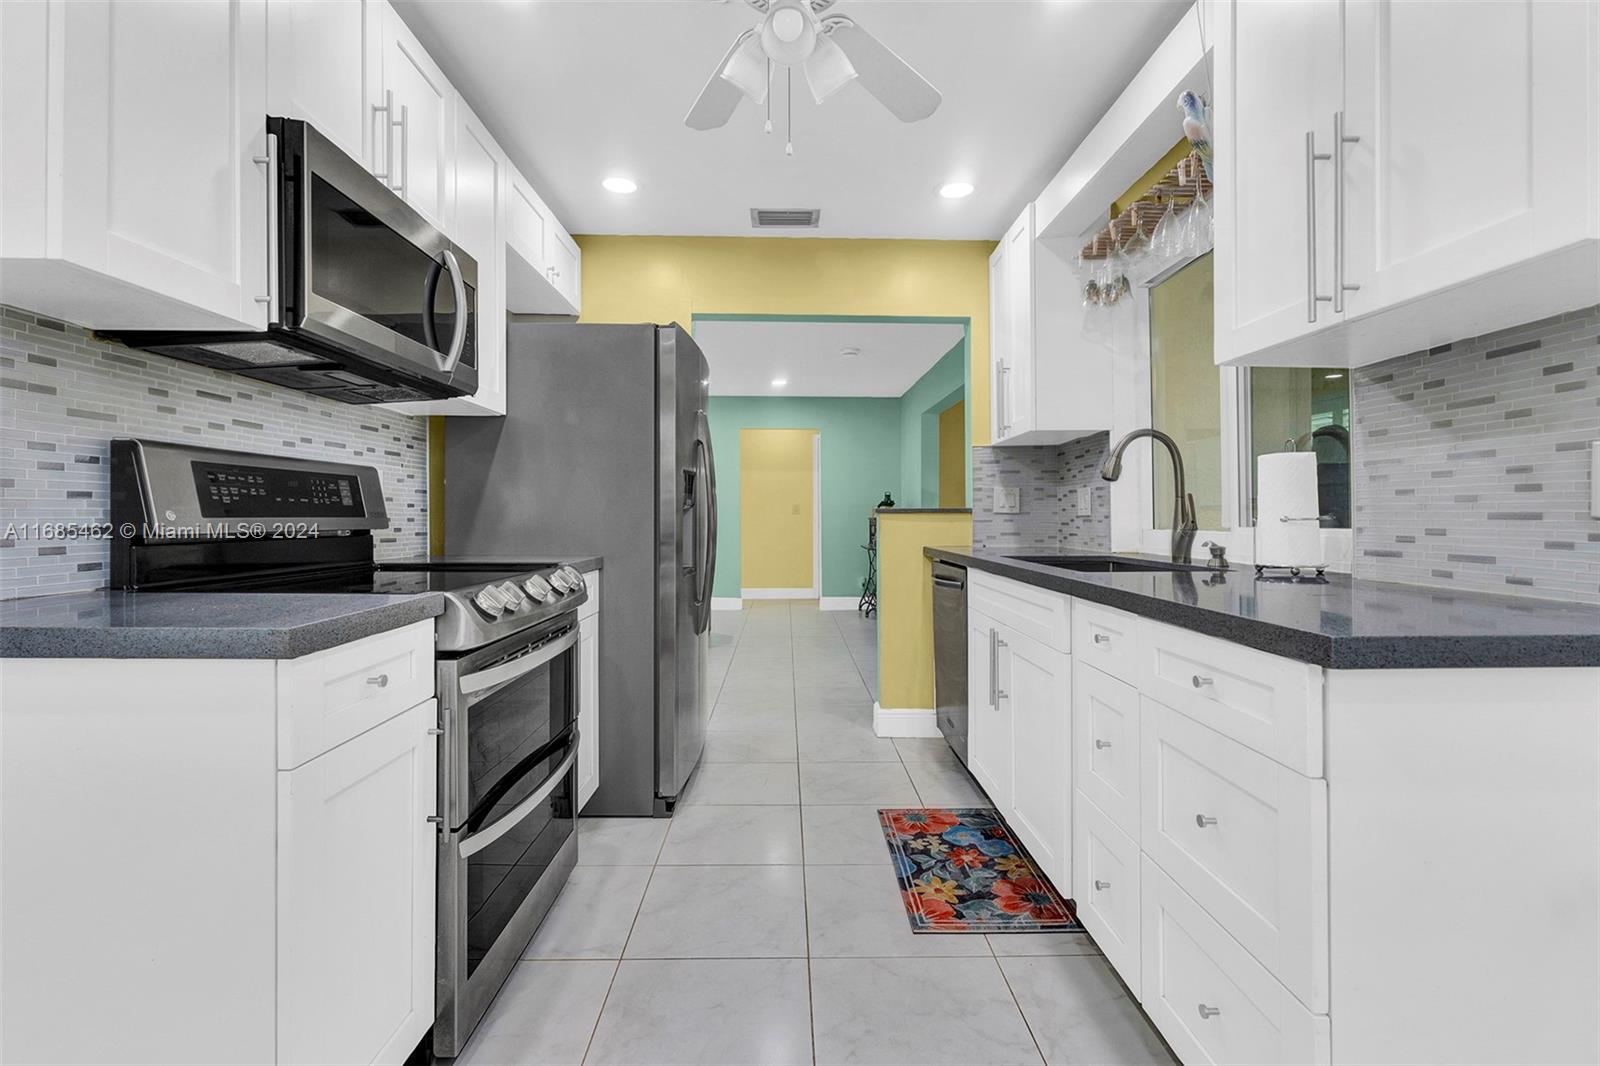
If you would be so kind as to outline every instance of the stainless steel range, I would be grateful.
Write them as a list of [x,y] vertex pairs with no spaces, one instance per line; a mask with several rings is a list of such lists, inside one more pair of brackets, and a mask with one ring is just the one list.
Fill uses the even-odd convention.
[[371,532],[389,525],[378,473],[371,467],[223,451],[127,438],[112,443],[112,585],[123,589],[204,592],[438,594],[445,606],[435,625],[439,730],[437,1016],[433,1036],[434,1054],[449,1058],[460,1051],[576,864],[576,761],[578,750],[578,607],[588,598],[584,580],[574,568],[556,562],[435,558],[377,562]]

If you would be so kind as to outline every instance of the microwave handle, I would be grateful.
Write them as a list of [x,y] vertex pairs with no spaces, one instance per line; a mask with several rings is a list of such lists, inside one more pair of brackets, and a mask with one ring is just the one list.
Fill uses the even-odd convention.
[[[443,373],[452,373],[463,354],[467,337],[469,321],[469,310],[467,306],[466,287],[463,274],[457,259],[451,250],[445,249],[441,253],[445,268],[450,275],[454,292],[456,312],[454,329],[449,349],[441,365]],[[430,292],[428,312],[431,320],[432,304]]]

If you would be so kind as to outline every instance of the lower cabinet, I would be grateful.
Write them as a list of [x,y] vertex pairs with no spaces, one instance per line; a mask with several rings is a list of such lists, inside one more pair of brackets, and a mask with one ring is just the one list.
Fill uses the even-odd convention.
[[1136,996],[1140,987],[1141,948],[1140,943],[1141,918],[1140,855],[1138,842],[1123,831],[1081,790],[1075,793],[1072,811],[1075,882],[1072,887],[1079,919]]
[[1071,751],[1072,687],[1069,654],[1007,629],[1004,634],[1000,669],[1013,730],[1010,800],[1003,809],[1007,823],[1041,868],[1065,894],[1071,889]]
[[599,631],[600,574],[596,571],[583,574],[590,598],[579,610],[579,753],[577,763],[577,804],[580,812],[598,788],[600,759],[599,666]]
[[434,1014],[435,873],[437,829],[427,818],[436,813],[437,781],[436,701],[430,699],[292,770],[278,772],[277,1062],[284,1063],[402,1062],[430,1028]]
[[969,609],[968,658],[969,694],[968,721],[968,769],[1000,811],[1010,811],[1012,796],[1012,749],[1013,745],[1012,704],[1006,697],[1001,676],[1001,654],[1005,649],[1000,623]]

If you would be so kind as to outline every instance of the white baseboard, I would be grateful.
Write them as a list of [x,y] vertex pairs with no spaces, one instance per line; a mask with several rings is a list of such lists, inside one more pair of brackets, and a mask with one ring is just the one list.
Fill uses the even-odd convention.
[[926,737],[935,738],[940,736],[935,709],[911,708],[884,708],[875,701],[873,711],[874,732],[879,737]]
[[859,596],[822,596],[819,601],[819,609],[823,611],[853,611],[857,609],[859,602]]
[[712,608],[715,611],[737,611],[742,610],[743,602],[741,598],[737,597],[713,597]]
[[813,588],[741,588],[742,599],[818,599],[817,590]]

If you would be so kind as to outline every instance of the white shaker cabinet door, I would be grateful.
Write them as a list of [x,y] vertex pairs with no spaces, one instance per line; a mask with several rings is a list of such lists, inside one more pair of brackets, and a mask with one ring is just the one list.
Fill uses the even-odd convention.
[[1332,161],[1313,157],[1332,154],[1331,119],[1341,105],[1340,4],[1335,0],[1310,0],[1304,3],[1258,3],[1240,0],[1222,5],[1217,35],[1213,116],[1216,181],[1215,208],[1215,357],[1219,363],[1314,332],[1337,320],[1330,301],[1316,300],[1317,295],[1331,296],[1333,176]]
[[385,116],[381,110],[380,57],[381,25],[385,10],[382,0],[272,0],[267,6],[268,42],[268,114],[307,121],[351,156],[375,171],[385,165]]
[[382,86],[394,137],[394,158],[388,170],[388,183],[423,216],[446,233],[451,233],[453,197],[452,160],[456,98],[454,89],[392,7],[385,5],[382,32]]
[[983,615],[969,611],[968,658],[969,687],[968,728],[968,769],[995,805],[1003,811],[1009,808],[1010,798],[1012,735],[1010,707],[1001,684],[1001,656],[1004,650],[999,625]]
[[1071,820],[1072,768],[1071,753],[1072,685],[1070,656],[1031,638],[1006,631],[1002,674],[1013,736],[1009,806],[1002,809],[1007,822],[1042,869],[1064,894],[1072,892]]
[[[1594,167],[1600,98],[1594,5],[1543,0],[1489,0],[1465,4],[1427,0],[1367,0],[1346,5],[1346,134],[1361,139],[1346,146],[1348,282],[1362,286],[1348,295],[1352,312],[1363,313],[1403,303],[1532,259],[1593,235],[1598,185]],[[1511,325],[1549,312],[1532,306],[1523,314],[1508,306],[1503,325]],[[1325,115],[1318,131],[1331,130]]]
[[278,773],[278,1062],[283,1063],[403,1063],[434,1020],[435,878],[438,833],[428,818],[436,813],[436,750],[437,702],[429,699],[297,768]]

